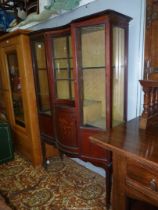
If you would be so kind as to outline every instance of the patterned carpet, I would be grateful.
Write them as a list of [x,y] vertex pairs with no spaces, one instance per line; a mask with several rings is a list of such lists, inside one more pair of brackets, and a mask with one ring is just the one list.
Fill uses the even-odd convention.
[[5,164],[0,165],[0,193],[6,197],[13,209],[20,210],[87,210],[105,210],[105,179],[101,176],[80,165],[69,158],[65,157],[63,161],[56,157],[50,160],[50,163],[47,170],[41,167],[34,168],[28,161],[24,159],[20,156],[16,154],[15,156],[15,160],[9,162]]

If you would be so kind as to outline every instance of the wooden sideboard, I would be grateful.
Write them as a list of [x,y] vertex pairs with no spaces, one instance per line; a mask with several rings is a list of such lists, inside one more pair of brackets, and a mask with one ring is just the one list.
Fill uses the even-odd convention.
[[[112,210],[137,210],[133,203],[138,200],[141,203],[145,203],[145,207],[141,208],[141,207],[137,208],[140,210],[154,210],[158,209],[158,120],[155,120],[148,128],[144,130],[139,128],[139,118],[136,118],[126,123],[118,126],[105,133],[96,135],[90,137],[92,143],[110,151],[112,151],[113,165],[113,180],[112,203]],[[146,207],[149,205],[149,208]]]

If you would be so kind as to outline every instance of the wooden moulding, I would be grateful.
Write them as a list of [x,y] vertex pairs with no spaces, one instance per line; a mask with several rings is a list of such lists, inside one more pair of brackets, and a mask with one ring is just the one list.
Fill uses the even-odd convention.
[[153,119],[158,116],[158,81],[154,80],[139,80],[140,83],[143,88],[144,96],[143,111],[140,120],[140,128],[145,129],[147,128],[148,124],[150,124]]

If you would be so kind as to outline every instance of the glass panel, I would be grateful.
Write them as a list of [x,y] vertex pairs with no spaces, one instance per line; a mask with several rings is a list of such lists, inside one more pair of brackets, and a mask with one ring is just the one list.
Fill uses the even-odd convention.
[[68,48],[67,50],[67,37],[65,36],[66,37],[61,37],[55,38],[53,39],[54,51],[54,58],[67,58],[67,54],[68,56],[67,52]]
[[57,71],[56,72],[56,78],[59,79],[68,79],[68,74],[67,70],[59,70]]
[[[72,73],[73,69],[72,56],[71,41],[71,37],[69,36],[63,36],[65,37],[61,37],[53,38],[53,51],[54,59],[53,57],[54,63],[55,74],[56,84],[56,97],[59,99],[66,99],[70,100],[74,99],[74,88],[73,75]],[[73,84],[73,88],[72,86]]]
[[124,81],[125,63],[125,30],[121,28],[117,27],[113,27],[113,98],[112,111],[113,109],[112,116],[112,125],[114,126],[120,124],[124,119]]
[[46,65],[45,49],[44,44],[42,41],[38,41],[33,44],[35,44],[35,48],[36,64],[36,74],[37,72],[36,79],[36,88],[38,100],[39,112],[43,113],[44,114],[51,115],[50,102],[50,96],[48,82],[48,77]]
[[50,104],[49,91],[48,82],[47,71],[46,69],[44,70],[38,70],[39,87],[39,93],[38,93],[40,101],[40,110],[41,112],[45,112],[45,114],[50,114]]
[[82,66],[83,68],[92,67],[98,67],[105,66],[105,37],[104,33],[103,26],[94,26],[92,27],[88,27],[82,28]]
[[70,97],[69,93],[70,95],[69,88],[70,88],[69,85],[69,81],[61,80],[62,81],[57,81],[57,85],[56,83],[57,89],[57,98],[64,99],[69,99]]
[[7,55],[8,62],[8,66],[10,78],[10,81],[12,93],[12,101],[15,118],[15,122],[19,125],[25,127],[24,116],[24,112],[22,96],[21,89],[21,80],[19,72],[19,67],[18,65],[17,54],[15,50]]
[[35,49],[36,57],[37,67],[40,68],[46,68],[46,63],[45,54],[45,50],[44,43],[42,42],[35,42]]
[[65,69],[69,68],[69,65],[71,69],[73,67],[72,60],[73,59],[55,59],[54,63],[55,61],[55,69],[58,70],[64,69],[67,68]]
[[7,121],[7,114],[5,101],[5,97],[3,91],[0,90],[0,120]]
[[71,70],[70,73],[70,79],[73,79],[73,70]]
[[83,102],[83,123],[85,126],[96,127],[105,129],[106,127],[105,123],[106,121],[106,111],[105,82],[106,81],[105,74],[105,29],[103,25],[97,25],[99,26],[86,27],[81,29],[81,50],[82,54],[81,57],[82,65],[81,67],[83,71],[83,90],[82,94]]

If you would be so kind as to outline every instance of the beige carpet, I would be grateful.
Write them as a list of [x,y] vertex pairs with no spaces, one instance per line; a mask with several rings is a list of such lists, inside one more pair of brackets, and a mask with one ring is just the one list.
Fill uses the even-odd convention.
[[15,156],[15,160],[11,161],[6,164],[0,165],[0,190],[1,194],[7,198],[9,202],[13,209],[20,210],[87,210],[106,210],[105,205],[105,178],[99,175],[80,165],[69,158],[65,157],[63,161],[56,157],[50,160],[50,164],[47,171],[43,167],[33,168],[29,161],[16,154]]

